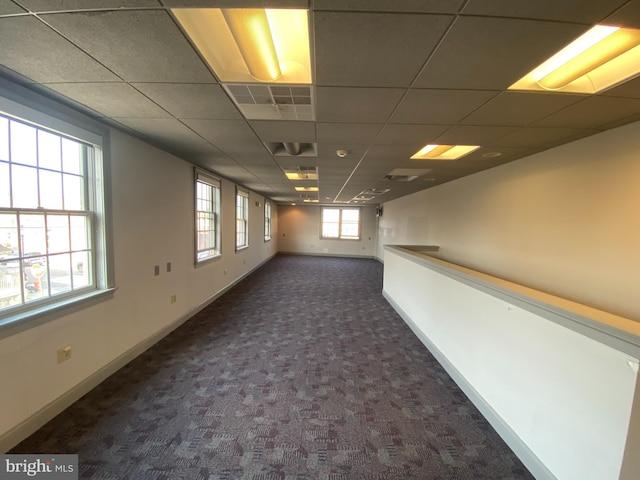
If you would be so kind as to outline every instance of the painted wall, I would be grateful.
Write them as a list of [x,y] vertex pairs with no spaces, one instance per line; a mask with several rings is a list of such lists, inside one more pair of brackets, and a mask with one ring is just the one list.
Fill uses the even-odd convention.
[[538,479],[581,480],[618,480],[639,478],[640,472],[632,463],[637,457],[637,450],[628,459],[624,476],[620,476],[629,432],[632,446],[638,427],[630,426],[634,409],[640,408],[633,400],[638,374],[628,362],[638,365],[636,358],[539,315],[544,309],[528,309],[507,300],[508,296],[495,296],[471,283],[467,283],[388,250],[385,259],[384,292],[408,323]]
[[287,253],[321,255],[341,255],[374,257],[376,252],[377,220],[375,207],[369,206],[361,207],[361,237],[360,241],[350,240],[326,240],[320,238],[321,207],[316,205],[293,206],[289,205],[278,205],[279,232],[278,243],[280,252]]
[[384,214],[379,221],[377,256],[383,258],[383,244],[438,244],[444,257],[450,261],[635,320],[640,322],[640,304],[637,300],[640,261],[640,123],[633,123],[452,182],[383,204]]
[[[235,184],[222,180],[222,257],[199,267],[194,267],[194,204],[193,167],[186,162],[118,131],[113,131],[111,142],[112,198],[116,291],[112,298],[68,313],[41,325],[0,339],[0,447],[8,448],[6,440],[48,405],[125,354],[182,319],[225,288],[277,253],[277,220],[274,208],[273,241],[264,242],[264,197],[250,193],[249,248],[235,253]],[[56,363],[56,350],[66,345],[72,345],[72,359],[60,364]],[[154,276],[154,265],[160,265],[160,276]],[[173,271],[167,272],[166,263],[171,262]],[[178,296],[175,304],[169,303],[172,295]]]

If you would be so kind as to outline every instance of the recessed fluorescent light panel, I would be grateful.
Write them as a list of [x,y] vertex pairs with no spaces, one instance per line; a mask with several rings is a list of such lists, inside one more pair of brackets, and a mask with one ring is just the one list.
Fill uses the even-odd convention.
[[597,25],[509,87],[510,90],[552,91],[594,94],[634,77],[640,73],[640,30],[601,25]]
[[319,190],[319,188],[318,187],[310,186],[305,186],[299,187],[301,186],[296,186],[295,189],[296,191],[303,192],[318,192]]
[[316,167],[300,167],[296,169],[284,170],[286,177],[290,180],[298,181],[303,180],[318,180],[318,173]]
[[178,8],[171,11],[186,33],[222,82],[311,84],[311,76],[308,17],[308,10],[294,9],[273,9],[231,8],[227,9],[209,8],[202,9]]
[[409,158],[414,159],[439,160],[456,160],[480,148],[480,146],[456,145],[426,145],[426,146]]

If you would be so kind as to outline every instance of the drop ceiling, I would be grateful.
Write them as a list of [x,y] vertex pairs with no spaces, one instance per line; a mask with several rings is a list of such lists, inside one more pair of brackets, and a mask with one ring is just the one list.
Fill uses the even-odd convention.
[[[606,23],[640,29],[640,0],[243,0],[5,0],[0,3],[0,82],[15,82],[67,104],[268,197],[277,202],[297,202],[305,198],[318,198],[321,203],[377,204],[506,163],[640,118],[640,77],[595,95],[509,91],[507,87],[596,23]],[[264,113],[260,88],[223,85],[190,42],[171,13],[171,8],[242,7],[309,8],[313,82],[296,112],[298,86],[292,85],[290,99]],[[411,156],[427,144],[480,145],[479,149],[457,161],[411,160]],[[318,181],[302,182],[288,180],[284,172],[316,168]],[[300,155],[287,154],[284,143],[303,144]],[[319,186],[319,192],[297,192],[295,186]],[[346,150],[350,153],[341,159],[335,151]]]

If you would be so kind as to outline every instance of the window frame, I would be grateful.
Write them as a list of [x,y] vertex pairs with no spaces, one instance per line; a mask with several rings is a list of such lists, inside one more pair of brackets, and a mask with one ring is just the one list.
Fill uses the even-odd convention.
[[272,209],[271,202],[265,199],[264,204],[264,241],[266,242],[270,241],[272,237],[272,233],[271,229],[272,225]]
[[[199,168],[194,168],[194,260],[196,267],[218,258],[222,256],[221,233],[221,180],[213,175]],[[199,216],[200,212],[213,214],[213,229],[207,231],[213,231],[213,248],[209,244],[207,249],[200,249],[200,233],[205,231],[199,229]],[[199,210],[200,202],[198,186],[199,182],[210,187],[211,187],[211,210]],[[212,251],[212,255],[201,256],[201,254],[207,250]]]
[[[235,235],[236,239],[235,243],[237,251],[243,250],[249,247],[249,192],[236,186],[235,207]],[[244,217],[239,219],[239,209],[240,205],[238,203],[241,197],[243,204],[242,209],[244,212]],[[243,235],[242,242],[239,242],[240,234],[239,228],[240,222],[244,223]]]
[[[324,240],[337,240],[356,241],[360,241],[362,237],[362,209],[359,207],[320,207],[320,238]],[[357,237],[349,236],[344,236],[342,232],[343,230],[343,210],[353,210],[358,211],[358,228]],[[338,226],[338,234],[334,236],[325,235],[325,219],[324,221],[325,211],[339,211],[337,224]]]
[[[112,293],[115,289],[111,219],[109,130],[97,122],[77,112],[49,101],[37,94],[15,88],[0,87],[0,112],[3,117],[35,128],[39,130],[86,145],[85,170],[82,175],[86,206],[82,209],[31,209],[18,206],[2,207],[2,212],[14,212],[18,215],[32,213],[49,215],[84,216],[91,221],[86,231],[90,234],[86,249],[91,255],[90,266],[93,270],[92,282],[84,287],[60,293],[49,292],[49,296],[29,302],[23,301],[18,305],[0,311],[0,338],[8,332],[12,334],[23,329],[53,318],[52,314],[80,304],[93,302],[98,298]],[[18,261],[22,262],[28,252],[23,252]],[[37,164],[33,167],[39,169],[44,168]],[[73,255],[74,250],[70,247],[69,254]],[[47,257],[54,253],[48,250]],[[38,186],[38,195],[42,194]],[[7,158],[6,164],[11,165]]]

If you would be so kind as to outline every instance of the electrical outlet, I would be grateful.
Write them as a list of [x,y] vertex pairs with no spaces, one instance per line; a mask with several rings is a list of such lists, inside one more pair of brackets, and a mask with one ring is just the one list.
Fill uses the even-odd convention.
[[72,347],[69,345],[66,346],[57,350],[57,363],[61,363],[71,358]]
[[177,301],[177,294],[176,296],[175,294],[171,296],[170,299],[171,304],[175,304]]

